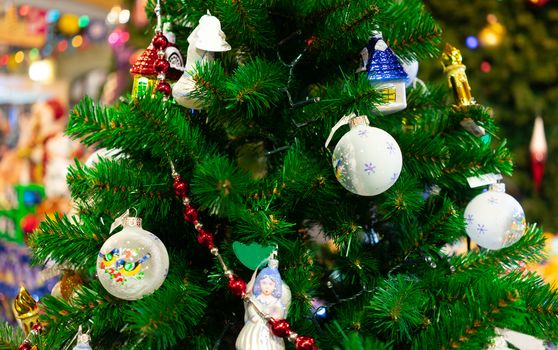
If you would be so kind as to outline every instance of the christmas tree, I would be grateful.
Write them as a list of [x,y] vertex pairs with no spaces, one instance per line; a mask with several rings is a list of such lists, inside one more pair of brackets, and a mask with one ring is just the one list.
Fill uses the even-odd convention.
[[[479,102],[490,106],[513,154],[515,169],[514,176],[507,181],[516,198],[520,199],[530,220],[540,222],[546,231],[555,232],[558,228],[558,205],[552,189],[557,188],[556,177],[558,166],[555,157],[550,156],[556,147],[554,135],[558,117],[556,102],[558,91],[555,82],[558,78],[558,64],[555,59],[558,48],[557,33],[558,3],[546,0],[471,1],[464,7],[454,1],[428,0],[427,4],[443,29],[445,38],[463,47],[463,56],[470,69],[469,79]],[[530,142],[536,116],[543,117],[549,156],[543,158],[542,163],[533,162]],[[423,72],[428,76],[434,78],[437,72],[425,66]],[[536,170],[544,167],[544,177],[537,179]]]
[[[522,264],[539,260],[544,241],[540,228],[525,224],[522,207],[496,183],[498,176],[512,174],[512,159],[488,108],[476,103],[469,88],[459,50],[447,45],[442,56],[442,32],[421,1],[260,0],[232,1],[165,0],[160,6],[151,1],[147,12],[162,14],[172,23],[176,47],[187,56],[184,75],[171,87],[169,78],[179,59],[167,54],[174,41],[157,15],[153,41],[132,69],[135,89],[114,106],[102,106],[88,98],[73,107],[67,133],[85,144],[111,151],[86,165],[75,163],[67,177],[76,206],[75,215],[50,218],[29,237],[36,264],[52,261],[65,271],[59,294],[41,298],[39,311],[23,290],[17,300],[21,317],[40,315],[41,324],[22,318],[30,335],[24,343],[22,334],[0,328],[0,344],[6,348],[67,349],[79,342],[78,349],[166,349],[420,349],[481,348],[493,342],[497,327],[519,330],[543,339],[556,340],[558,297],[538,276],[521,270]],[[416,84],[410,72],[413,62],[441,56],[448,85]],[[454,256],[447,247],[467,234],[481,247]],[[492,184],[490,191],[482,192],[484,185],[472,189],[467,179],[476,177],[477,184]],[[478,129],[494,137],[490,140],[479,137]]]

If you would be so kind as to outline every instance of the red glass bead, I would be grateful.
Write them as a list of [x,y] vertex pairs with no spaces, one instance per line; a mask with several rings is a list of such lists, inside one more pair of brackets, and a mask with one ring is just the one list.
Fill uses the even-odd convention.
[[161,50],[165,49],[168,45],[168,40],[163,34],[159,33],[153,38],[152,43],[153,47],[157,50]]
[[173,186],[176,196],[177,196],[182,199],[186,197],[188,189],[188,183],[185,181],[179,176],[174,179]]
[[167,73],[170,67],[170,65],[168,61],[164,59],[157,59],[154,64],[154,68],[156,72],[161,73]]
[[32,330],[36,331],[38,333],[42,333],[44,329],[40,322],[35,323],[32,327]]
[[228,287],[231,293],[232,294],[238,297],[244,297],[246,293],[246,282],[240,277],[236,275],[230,275],[229,278]]
[[296,350],[317,350],[314,339],[310,337],[306,336],[302,336],[298,335],[295,341],[295,344]]
[[199,213],[198,209],[195,208],[188,204],[189,205],[186,205],[183,213],[185,221],[192,223],[195,225],[195,222],[197,222]]
[[18,348],[18,350],[30,350],[32,349],[32,345],[28,340],[24,340],[24,341]]
[[202,228],[198,230],[198,234],[197,239],[199,244],[211,250],[214,246],[214,239],[213,234],[205,230],[205,229]]
[[272,332],[275,336],[283,338],[289,336],[292,332],[289,323],[284,319],[273,319],[273,318],[268,321]]
[[172,91],[171,87],[167,82],[163,81],[159,81],[159,82],[156,88],[157,90],[158,91],[164,93],[164,95],[168,97],[171,93]]

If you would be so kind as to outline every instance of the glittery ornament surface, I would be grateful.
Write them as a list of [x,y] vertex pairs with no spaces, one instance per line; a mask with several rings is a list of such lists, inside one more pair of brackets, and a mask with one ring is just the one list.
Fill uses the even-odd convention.
[[381,37],[373,37],[369,42],[367,47],[368,53],[368,60],[367,65],[368,79],[372,81],[381,81],[406,80],[408,77],[403,68],[402,64],[393,52],[385,43]]
[[158,74],[154,68],[154,64],[158,57],[157,54],[157,50],[150,45],[139,57],[131,68],[129,73],[135,74],[139,74],[145,76],[155,76]]

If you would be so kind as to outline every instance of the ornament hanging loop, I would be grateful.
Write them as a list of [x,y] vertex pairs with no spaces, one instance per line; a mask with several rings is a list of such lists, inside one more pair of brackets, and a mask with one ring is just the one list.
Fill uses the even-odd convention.
[[157,34],[162,32],[162,22],[161,11],[160,0],[157,0],[157,2],[154,11],[156,15],[157,19],[157,25],[155,30]]
[[350,114],[343,116],[333,127],[325,143],[325,147],[327,148],[336,131],[341,127],[350,123],[351,119],[357,117],[355,113],[354,112]]
[[130,216],[130,209],[127,209],[123,214],[116,218],[112,224],[111,225],[109,233],[111,233],[116,229],[119,227],[129,226],[130,227],[140,227],[141,229],[142,224],[142,220],[141,218],[137,216],[138,212],[136,208],[131,208],[136,211],[136,216]]

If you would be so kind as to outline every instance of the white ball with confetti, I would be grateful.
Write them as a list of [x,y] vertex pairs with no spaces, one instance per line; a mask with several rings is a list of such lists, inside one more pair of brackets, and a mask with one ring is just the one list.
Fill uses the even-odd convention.
[[476,244],[484,248],[492,250],[497,250],[508,247],[517,242],[524,234],[526,227],[525,215],[523,209],[517,200],[505,192],[505,185],[500,183],[491,186],[489,190],[478,195],[468,204],[465,210],[466,233]]
[[344,135],[337,144],[334,150],[332,160],[335,176],[342,186],[353,193],[364,196],[373,196],[384,192],[394,185],[400,174],[402,167],[402,154],[399,146],[394,138],[384,130],[369,126],[367,116],[359,116],[351,119],[349,123],[351,130]]
[[123,224],[123,230],[109,237],[102,246],[97,259],[97,275],[104,288],[111,294],[121,299],[128,300],[136,300],[152,293],[160,287],[166,278],[169,266],[169,258],[166,248],[160,239],[152,233],[143,229],[141,225],[141,219],[136,217],[125,217]]

